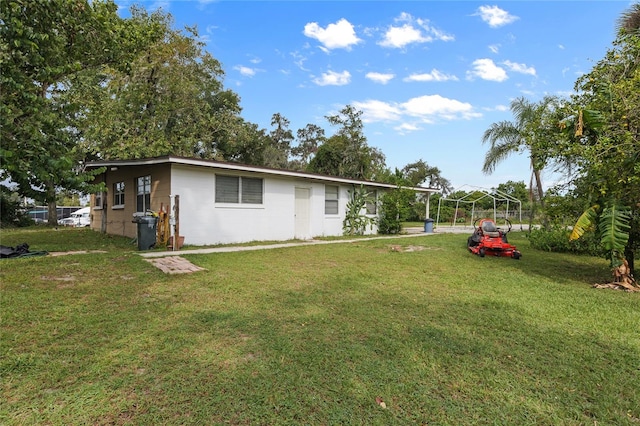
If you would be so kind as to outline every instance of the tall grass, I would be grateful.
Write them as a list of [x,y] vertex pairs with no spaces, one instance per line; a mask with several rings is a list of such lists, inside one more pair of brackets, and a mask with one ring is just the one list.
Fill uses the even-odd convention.
[[137,255],[130,241],[78,230],[28,232],[3,230],[2,245],[29,242],[33,250],[102,249],[105,253],[7,260],[0,263],[2,282],[1,386],[0,419],[1,424],[382,424],[567,424],[631,425],[640,422],[640,300],[639,295],[591,288],[591,284],[609,279],[609,271],[603,259],[566,254],[558,255],[532,250],[522,235],[509,238],[523,253],[523,260],[475,257],[465,250],[466,235],[442,235],[246,252],[184,256],[207,271],[184,275],[165,275]]

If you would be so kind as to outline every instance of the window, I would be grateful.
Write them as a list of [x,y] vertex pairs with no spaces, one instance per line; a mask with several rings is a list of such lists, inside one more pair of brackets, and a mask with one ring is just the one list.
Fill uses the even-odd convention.
[[105,195],[103,192],[99,192],[95,194],[94,201],[94,208],[97,209],[102,209],[103,207],[103,200]]
[[339,186],[325,185],[325,214],[338,214],[338,202]]
[[256,178],[248,178],[245,177],[241,178],[242,186],[242,203],[253,204],[262,204],[263,200],[263,188],[262,179]]
[[136,179],[137,196],[136,199],[136,212],[146,212],[150,207],[151,178],[151,176],[143,176]]
[[377,192],[378,191],[374,190],[372,191],[367,193],[366,196],[366,213],[370,215],[374,215],[377,214]]
[[117,182],[113,184],[113,207],[120,207],[124,206],[125,202],[125,183],[123,182]]
[[254,178],[234,176],[216,175],[215,192],[215,203],[222,203],[263,204],[263,179],[259,178]]

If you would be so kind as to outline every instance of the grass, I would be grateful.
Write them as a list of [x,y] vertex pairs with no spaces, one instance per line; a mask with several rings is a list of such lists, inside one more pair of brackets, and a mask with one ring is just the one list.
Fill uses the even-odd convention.
[[1,377],[0,422],[5,425],[68,424],[378,424],[631,425],[640,424],[640,295],[591,288],[591,284],[609,279],[606,261],[594,258],[533,251],[521,233],[510,238],[523,252],[523,259],[480,258],[465,251],[466,235],[441,235],[232,253],[184,256],[208,271],[187,275],[165,275],[138,256],[130,239],[103,236],[88,230],[2,230],[3,246],[28,242],[32,250],[103,250],[107,252],[59,257],[46,256],[2,261],[0,368]]

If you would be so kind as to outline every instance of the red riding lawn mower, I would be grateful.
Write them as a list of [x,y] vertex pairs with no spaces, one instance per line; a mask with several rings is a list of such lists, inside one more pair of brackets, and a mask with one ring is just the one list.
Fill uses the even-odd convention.
[[506,220],[508,227],[506,232],[497,227],[494,221],[490,219],[477,219],[474,223],[474,233],[468,239],[467,244],[469,251],[482,257],[486,255],[495,256],[511,257],[514,259],[521,259],[521,254],[514,245],[509,244],[507,240],[507,235],[511,230],[512,226],[510,221]]

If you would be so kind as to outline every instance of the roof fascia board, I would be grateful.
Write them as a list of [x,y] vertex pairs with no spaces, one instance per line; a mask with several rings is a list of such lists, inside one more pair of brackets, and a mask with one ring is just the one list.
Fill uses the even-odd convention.
[[[148,159],[132,160],[96,161],[87,164],[92,167],[110,167],[152,165],[168,163],[173,164],[214,168],[226,170],[250,172],[278,176],[282,176],[313,180],[325,182],[349,184],[389,189],[397,188],[396,185],[367,181],[305,173],[285,170],[271,169],[239,164],[218,162],[180,157],[167,156]],[[439,192],[439,189],[420,187],[403,187],[417,192],[428,193],[432,193]]]

